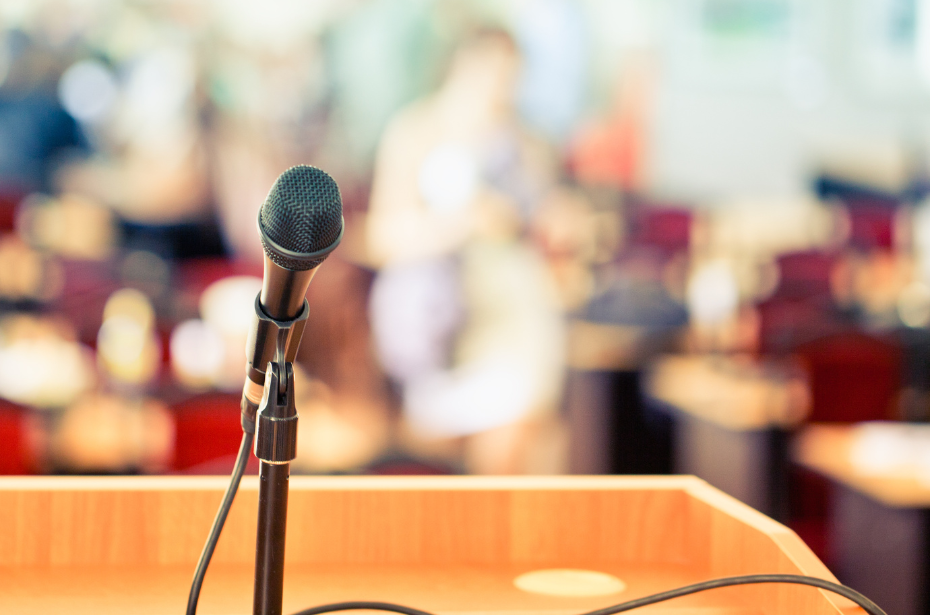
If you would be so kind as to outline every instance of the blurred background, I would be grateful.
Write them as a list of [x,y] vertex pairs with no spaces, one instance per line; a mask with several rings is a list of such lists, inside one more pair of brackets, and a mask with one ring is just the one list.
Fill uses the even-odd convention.
[[791,526],[831,565],[847,562],[839,528],[858,527],[843,510],[841,474],[876,481],[930,497],[930,395],[930,3],[925,0],[430,0],[230,1],[0,0],[0,474],[228,473],[237,448],[245,341],[262,270],[255,215],[278,173],[295,164],[317,165],[338,180],[345,209],[345,239],[314,280],[308,297],[312,314],[298,359],[299,473],[438,474],[473,473],[694,473]]

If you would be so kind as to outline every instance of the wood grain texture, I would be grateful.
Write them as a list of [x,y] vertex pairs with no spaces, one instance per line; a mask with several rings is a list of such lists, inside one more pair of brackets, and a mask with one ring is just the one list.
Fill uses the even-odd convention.
[[[317,587],[313,592],[298,591],[302,607],[332,599],[380,599],[371,592],[422,607],[446,611],[566,612],[590,608],[708,578],[753,572],[792,572],[834,578],[792,531],[692,477],[554,477],[550,478],[296,477],[291,480],[286,557],[288,575],[300,577],[292,583]],[[0,478],[0,568],[0,606],[2,612],[30,612],[24,605],[44,613],[79,613],[55,607],[56,595],[95,596],[96,587],[75,587],[71,580],[78,571],[98,570],[104,587],[121,587],[128,595],[146,578],[147,601],[166,607],[156,612],[179,612],[190,576],[226,484],[226,478],[38,478]],[[257,479],[245,479],[230,514],[204,590],[205,613],[240,612],[223,608],[228,596],[248,595],[251,585],[257,503]],[[707,613],[836,614],[850,605],[809,587],[760,586],[722,589],[684,603]],[[557,599],[530,598],[512,587],[512,578],[526,571],[553,567],[575,567],[613,573],[628,583],[628,591],[613,600],[562,602]],[[467,578],[476,586],[464,601],[446,601]],[[313,579],[322,573],[330,582],[324,592]],[[38,584],[45,583],[51,593],[43,596]]]

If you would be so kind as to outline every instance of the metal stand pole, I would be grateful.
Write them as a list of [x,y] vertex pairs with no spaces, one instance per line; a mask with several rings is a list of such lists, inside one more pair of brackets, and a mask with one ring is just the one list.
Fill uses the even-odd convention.
[[297,414],[294,404],[294,382],[292,364],[283,361],[283,351],[278,357],[281,361],[268,364],[263,398],[257,413],[257,430],[255,442],[255,455],[261,460],[258,521],[253,615],[282,615],[282,609],[286,519],[289,481],[289,463],[296,457]]
[[287,506],[289,479],[289,464],[271,464],[261,461],[258,522],[253,613],[257,615],[281,615],[283,596],[283,573]]

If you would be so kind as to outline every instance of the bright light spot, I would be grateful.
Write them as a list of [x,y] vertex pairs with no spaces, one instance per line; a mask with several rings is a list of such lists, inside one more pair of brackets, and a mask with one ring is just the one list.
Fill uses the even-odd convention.
[[225,345],[221,336],[208,324],[200,320],[192,319],[183,322],[176,326],[171,335],[170,342],[170,352],[172,367],[177,375],[184,381],[188,381],[209,383],[216,379],[224,366],[225,354]]
[[614,594],[621,592],[626,588],[626,584],[615,576],[603,572],[579,569],[547,569],[527,572],[514,579],[514,584],[517,588],[527,592],[553,596],[598,596]]
[[124,316],[113,316],[104,321],[98,333],[98,352],[109,364],[129,364],[139,361],[148,340],[148,331],[137,320]]
[[105,65],[95,60],[84,60],[73,65],[65,71],[59,82],[58,93],[60,102],[67,112],[79,121],[98,124],[109,116],[117,99],[118,87],[115,78]]
[[99,331],[97,343],[98,357],[101,365],[110,376],[125,383],[140,384],[148,381],[157,374],[161,351],[153,332],[155,321],[154,311],[147,297],[139,291],[126,288],[113,293],[104,307],[103,322]]
[[77,344],[57,339],[22,339],[0,346],[0,395],[15,402],[40,407],[61,407],[70,403],[94,384],[94,374],[91,361],[86,350]]
[[870,476],[903,479],[916,479],[925,485],[930,485],[930,426],[924,425],[878,422],[867,422],[855,426],[849,453],[849,461],[858,473]]
[[912,222],[912,229],[914,245],[918,263],[920,276],[924,282],[930,283],[930,201],[924,201],[921,205],[914,210]]
[[914,282],[906,287],[899,296],[897,308],[900,319],[907,327],[924,327],[930,324],[930,287],[922,282]]
[[519,420],[532,409],[536,383],[530,368],[522,362],[506,356],[492,356],[481,361],[452,371],[444,371],[412,381],[404,389],[405,412],[413,428],[426,436],[439,437],[455,437],[481,432]]
[[254,302],[262,286],[262,279],[251,276],[234,276],[222,279],[210,285],[204,292],[200,301],[200,312],[203,319],[217,331],[224,335],[237,336],[246,336],[255,316]]
[[146,295],[136,289],[124,288],[113,293],[106,302],[103,313],[104,322],[114,318],[122,318],[136,324],[139,329],[148,332],[154,325],[154,310]]
[[431,209],[443,213],[451,213],[463,209],[472,199],[477,189],[479,177],[477,163],[473,155],[462,145],[446,144],[438,147],[428,154],[420,169],[418,180],[421,195]]
[[687,301],[691,316],[696,322],[706,325],[713,325],[722,323],[734,315],[738,306],[739,298],[739,289],[733,272],[727,264],[721,261],[717,261],[703,265],[692,276],[688,284],[687,293]]

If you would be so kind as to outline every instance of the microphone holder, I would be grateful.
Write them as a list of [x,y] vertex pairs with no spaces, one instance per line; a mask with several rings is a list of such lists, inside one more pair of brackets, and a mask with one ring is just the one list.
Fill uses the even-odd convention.
[[[294,400],[294,379],[293,366],[286,355],[289,346],[296,347],[296,343],[291,344],[294,333],[286,323],[276,322],[275,349],[275,360],[267,363],[262,400],[257,411],[254,454],[260,461],[260,477],[253,615],[282,615],[285,537],[289,483],[289,464],[296,456],[297,426],[298,417]],[[299,323],[302,330],[303,321],[298,319],[290,323]]]

